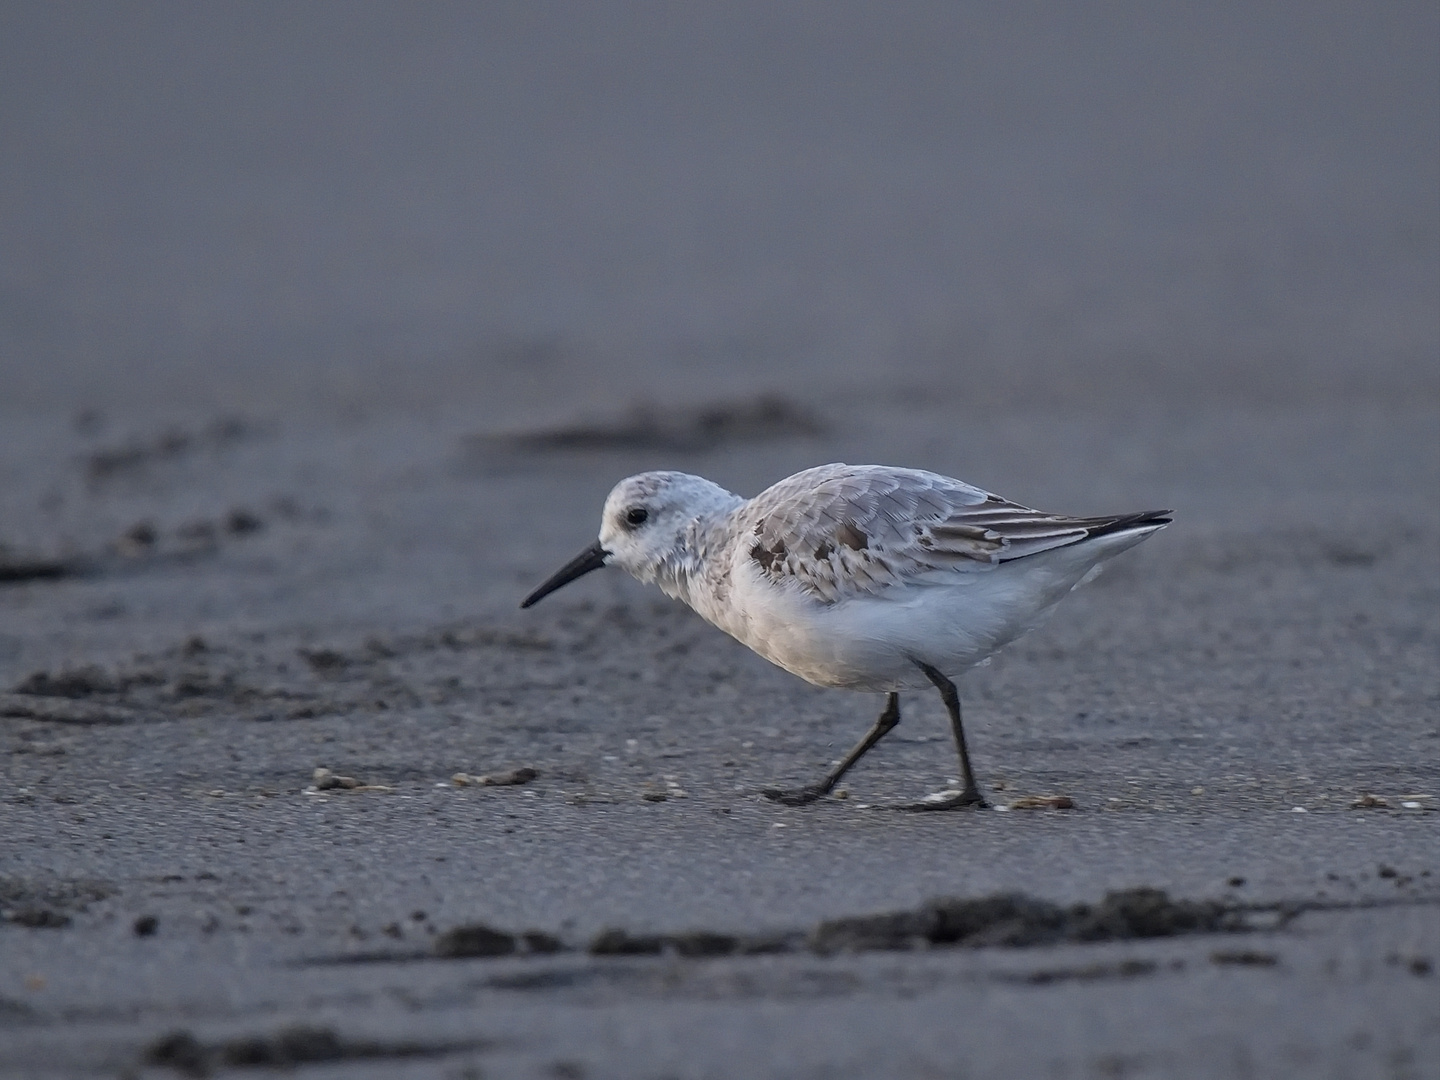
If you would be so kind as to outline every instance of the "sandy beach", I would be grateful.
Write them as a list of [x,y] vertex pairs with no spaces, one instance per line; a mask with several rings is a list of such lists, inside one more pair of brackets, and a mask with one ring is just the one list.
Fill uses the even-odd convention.
[[[1440,108],[1432,5],[1040,8],[816,5],[455,7],[4,3],[0,8],[0,886],[0,1077],[265,1075],[475,1078],[1421,1078],[1440,1068],[1440,376]],[[813,779],[872,723],[880,697],[811,688],[617,571],[596,572],[524,613],[519,598],[593,539],[610,485],[645,468],[682,468],[749,496],[795,470],[828,461],[879,462],[941,471],[1043,509],[1089,515],[1172,506],[1176,522],[1063,603],[1048,624],[960,680],[975,767],[998,809],[915,815],[890,806],[947,787],[957,774],[944,711],[933,694],[907,697],[904,722],[844,780],[845,796],[794,809],[764,801],[760,788]]]

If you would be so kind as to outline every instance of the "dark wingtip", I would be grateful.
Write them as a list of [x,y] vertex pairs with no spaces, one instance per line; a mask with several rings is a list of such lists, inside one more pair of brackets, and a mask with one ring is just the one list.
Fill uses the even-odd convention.
[[1173,510],[1153,510],[1124,515],[1108,520],[1099,521],[1087,529],[1086,540],[1138,528],[1149,526],[1162,527],[1171,523],[1173,519]]

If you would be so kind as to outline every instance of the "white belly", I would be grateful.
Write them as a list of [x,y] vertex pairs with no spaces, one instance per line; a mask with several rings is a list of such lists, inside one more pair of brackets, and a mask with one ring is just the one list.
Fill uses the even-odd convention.
[[980,578],[968,575],[956,586],[915,586],[889,591],[880,597],[859,597],[825,606],[802,597],[783,597],[750,618],[744,643],[779,666],[816,685],[880,692],[930,685],[916,663],[917,659],[947,674],[957,675],[1033,626],[1042,612],[1036,605],[1007,603],[1007,597],[991,585],[992,573]]
[[724,604],[704,596],[685,597],[698,613],[770,661],[815,685],[878,692],[930,686],[916,660],[954,677],[1039,624],[1049,612],[1094,566],[1143,538],[1138,536],[1117,544],[1079,544],[994,566],[954,572],[825,604],[796,588],[779,587],[745,560],[738,563]]

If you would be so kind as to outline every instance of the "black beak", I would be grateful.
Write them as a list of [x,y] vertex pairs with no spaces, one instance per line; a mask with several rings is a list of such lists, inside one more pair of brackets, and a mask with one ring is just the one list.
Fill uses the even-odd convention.
[[526,597],[519,606],[523,609],[530,607],[552,592],[587,573],[605,566],[611,554],[597,541],[564,566]]

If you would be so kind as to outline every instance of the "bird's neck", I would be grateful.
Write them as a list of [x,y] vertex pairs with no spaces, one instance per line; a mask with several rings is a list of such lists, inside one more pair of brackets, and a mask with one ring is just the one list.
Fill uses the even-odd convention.
[[706,510],[689,521],[677,540],[655,567],[653,580],[667,595],[681,600],[708,620],[714,622],[711,609],[728,580],[728,564],[723,559],[730,515],[746,500],[728,493],[726,503]]

